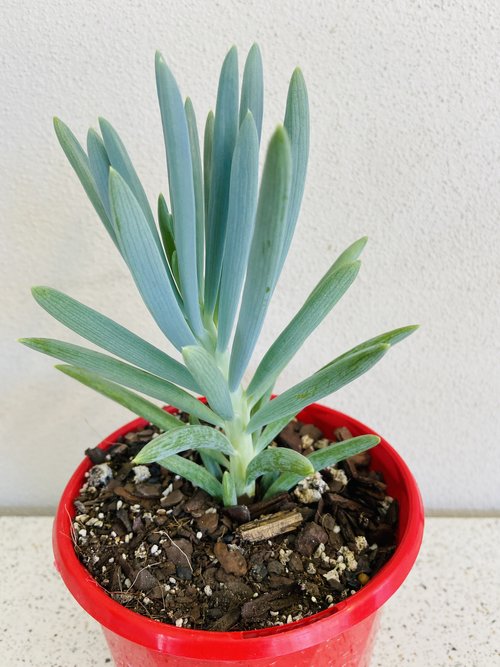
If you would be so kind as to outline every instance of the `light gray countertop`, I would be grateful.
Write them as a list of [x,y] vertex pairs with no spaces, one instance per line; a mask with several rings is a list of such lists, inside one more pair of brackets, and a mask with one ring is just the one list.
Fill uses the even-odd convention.
[[[472,518],[428,518],[422,550],[416,565],[401,588],[385,606],[371,667],[402,667],[406,665],[432,667],[500,667],[500,519]],[[52,519],[48,517],[0,517],[0,666],[7,667],[26,665],[37,667],[103,667],[111,664],[108,650],[96,622],[81,609],[68,592],[54,569],[50,537]]]

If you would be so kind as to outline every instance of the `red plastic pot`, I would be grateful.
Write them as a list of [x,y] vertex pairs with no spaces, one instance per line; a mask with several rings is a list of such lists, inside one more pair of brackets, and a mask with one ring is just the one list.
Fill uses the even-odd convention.
[[[422,502],[416,482],[403,460],[383,438],[380,444],[371,450],[374,467],[383,472],[388,486],[388,494],[398,499],[400,508],[397,548],[390,560],[359,592],[334,607],[297,622],[263,630],[239,632],[214,632],[184,629],[156,622],[127,609],[110,598],[78,560],[73,547],[71,525],[74,514],[73,501],[84,481],[84,474],[92,465],[87,458],[79,465],[64,491],[56,515],[53,532],[53,544],[56,566],[69,590],[82,607],[101,624],[115,663],[119,667],[237,667],[365,667],[369,664],[381,606],[401,585],[414,563],[422,540],[424,518]],[[314,403],[298,415],[301,420],[316,424],[327,437],[332,437],[334,428],[346,425],[355,436],[374,432],[369,427],[341,413]],[[128,431],[147,425],[143,419],[136,419],[113,433],[99,445],[105,449]]]

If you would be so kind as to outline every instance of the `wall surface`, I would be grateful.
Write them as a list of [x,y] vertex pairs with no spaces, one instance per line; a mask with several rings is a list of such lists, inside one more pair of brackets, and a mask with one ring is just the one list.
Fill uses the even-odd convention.
[[154,81],[153,56],[158,47],[176,74],[184,94],[191,95],[200,120],[214,103],[219,67],[227,49],[236,43],[242,61],[253,41],[258,40],[264,55],[266,95],[264,137],[281,121],[290,71],[300,63],[308,84],[312,119],[310,165],[300,224],[251,368],[336,256],[347,245],[364,234],[370,237],[359,279],[283,375],[277,389],[285,389],[355,343],[399,325],[420,322],[421,331],[392,351],[374,370],[325,402],[364,420],[395,445],[416,472],[428,510],[500,511],[499,327],[500,3],[493,1],[325,1],[299,2],[154,0],[87,2],[2,0],[0,28],[0,223],[1,357],[0,442],[2,461],[0,505],[9,512],[53,509],[65,481],[87,448],[130,417],[129,413],[54,371],[50,359],[20,347],[15,338],[33,335],[78,340],[36,306],[28,291],[33,284],[49,284],[110,315],[156,344],[169,347],[142,306],[132,282],[58,146],[52,127],[53,114],[67,121],[81,139],[102,114],[121,132],[152,202],[166,187],[166,173]]

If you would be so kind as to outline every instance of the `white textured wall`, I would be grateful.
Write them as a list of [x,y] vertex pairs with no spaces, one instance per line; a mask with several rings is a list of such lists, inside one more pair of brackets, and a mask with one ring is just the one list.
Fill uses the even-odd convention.
[[52,361],[15,343],[18,336],[43,335],[76,340],[33,303],[28,289],[34,284],[52,285],[105,312],[161,346],[163,341],[139,300],[131,281],[58,146],[52,130],[52,115],[60,115],[81,138],[100,113],[113,122],[124,138],[152,201],[165,185],[165,169],[154,83],[153,56],[158,47],[172,66],[184,93],[191,95],[200,118],[214,102],[218,71],[226,50],[235,42],[243,57],[254,39],[262,46],[266,80],[265,137],[282,116],[289,74],[300,63],[309,87],[312,117],[312,139],[307,188],[296,237],[257,353],[261,354],[339,251],[362,234],[370,236],[360,279],[283,375],[280,390],[308,374],[348,346],[397,325],[421,322],[421,331],[393,351],[365,377],[326,401],[378,428],[396,446],[416,472],[428,509],[500,510],[499,382],[498,377],[499,302],[500,4],[494,0],[477,2],[440,0],[271,2],[267,0],[87,2],[2,0],[0,28],[1,69],[0,184],[1,394],[0,405],[2,462],[0,504],[7,508],[52,508],[85,447],[95,444],[130,414],[52,370]]

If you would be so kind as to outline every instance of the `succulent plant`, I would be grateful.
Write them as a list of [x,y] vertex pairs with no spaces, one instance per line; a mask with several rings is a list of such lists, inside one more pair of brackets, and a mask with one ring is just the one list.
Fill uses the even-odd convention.
[[[157,220],[120,136],[106,120],[99,119],[100,134],[91,128],[87,138],[87,154],[66,124],[55,118],[55,130],[60,144],[117,249],[128,266],[142,298],[161,331],[182,355],[183,363],[93,309],[49,287],[33,287],[34,299],[61,323],[114,356],[53,339],[29,338],[21,343],[64,361],[56,368],[145,418],[163,431],[136,456],[137,463],[157,462],[229,505],[254,496],[257,479],[260,492],[268,496],[290,488],[306,476],[377,444],[379,438],[369,435],[334,444],[306,456],[284,447],[268,447],[275,437],[301,409],[356,379],[382,358],[390,347],[414,331],[414,326],[395,329],[358,345],[272,400],[272,390],[280,373],[357,277],[366,237],[354,242],[335,261],[263,357],[247,388],[241,385],[292,239],[303,194],[309,145],[308,93],[299,68],[291,76],[283,125],[278,126],[269,142],[259,186],[259,149],[263,110],[263,77],[260,49],[254,44],[246,60],[240,93],[236,48],[227,53],[220,75],[215,113],[208,113],[202,150],[193,106],[189,98],[183,103],[177,83],[160,53],[156,54],[156,81],[166,149],[170,207],[163,195],[159,195]],[[131,390],[173,405],[190,415],[189,425]],[[191,392],[205,395],[207,403],[199,401]]]

